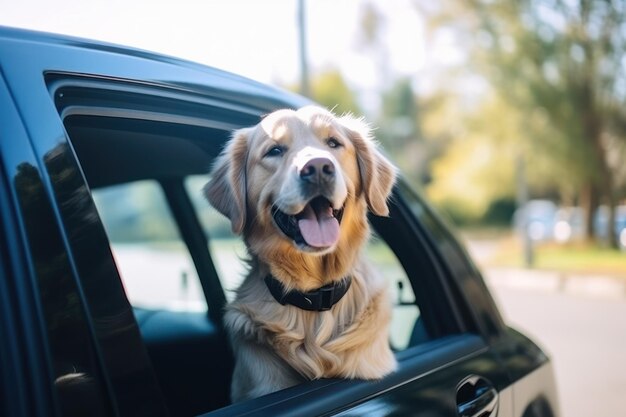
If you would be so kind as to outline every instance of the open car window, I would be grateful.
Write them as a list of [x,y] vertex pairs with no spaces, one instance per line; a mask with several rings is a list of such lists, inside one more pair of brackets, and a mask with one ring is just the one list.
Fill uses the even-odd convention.
[[[184,407],[192,413],[207,412],[227,404],[232,358],[221,319],[225,302],[232,299],[247,270],[246,251],[241,238],[230,233],[230,222],[210,206],[201,190],[209,179],[206,173],[232,131],[224,120],[211,121],[212,109],[207,107],[202,120],[163,116],[159,113],[172,111],[171,98],[161,103],[156,95],[150,98],[149,112],[125,117],[125,107],[107,110],[107,106],[141,104],[147,100],[139,94],[128,102],[117,103],[127,95],[115,97],[99,92],[112,101],[102,103],[93,110],[87,107],[66,114],[64,121],[75,154],[86,178],[127,296],[133,306],[151,310],[136,316],[145,345],[170,408],[179,410]],[[387,279],[393,304],[390,343],[400,359],[421,354],[421,347],[458,331],[445,294],[438,284],[438,273],[430,256],[419,241],[403,207],[394,203],[390,218],[371,217],[373,236],[365,250],[367,256]],[[204,392],[207,386],[219,389],[220,394],[208,398]],[[71,93],[79,97],[86,95],[77,88],[65,95],[63,101],[68,102]],[[241,116],[232,127],[241,127],[247,125]],[[317,382],[311,382],[302,389],[313,389]],[[176,112],[182,112],[185,106],[176,106]],[[226,117],[218,112],[214,117]]]

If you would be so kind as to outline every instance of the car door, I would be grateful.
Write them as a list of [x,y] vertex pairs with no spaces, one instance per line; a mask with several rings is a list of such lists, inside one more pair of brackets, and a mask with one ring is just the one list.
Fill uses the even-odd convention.
[[395,191],[390,219],[372,218],[373,223],[401,260],[414,287],[420,305],[423,310],[427,329],[445,327],[451,329],[451,335],[446,335],[402,353],[399,371],[413,376],[382,395],[344,411],[338,415],[359,415],[368,414],[427,416],[513,416],[512,390],[507,370],[503,365],[498,350],[492,346],[506,339],[504,325],[484,285],[473,272],[465,254],[430,207],[401,180]]
[[[208,309],[197,323],[198,315],[165,314],[165,322],[152,315],[159,331],[153,342],[179,346],[189,341],[187,332],[164,332],[163,323],[169,323],[168,329],[195,329],[206,340],[222,342],[222,355],[227,342],[221,338],[219,318],[224,297],[221,283],[211,277],[225,274],[215,267],[212,255],[219,254],[204,241],[184,178],[200,172],[205,157],[214,159],[231,129],[249,124],[277,106],[296,106],[304,101],[229,78],[221,78],[228,86],[228,94],[204,85],[212,74],[117,54],[89,53],[93,60],[75,56],[69,68],[64,67],[63,55],[76,53],[76,48],[47,50],[43,43],[34,43],[27,48],[13,48],[13,62],[29,62],[24,66],[3,64],[33,148],[32,164],[41,184],[40,192],[48,210],[47,227],[60,256],[52,258],[56,278],[45,278],[45,268],[34,275],[49,287],[62,279],[67,291],[55,293],[63,300],[73,300],[73,319],[82,334],[84,362],[91,365],[107,405],[95,408],[122,415],[156,415],[168,412],[162,388],[169,384],[180,387],[195,387],[195,396],[212,397],[211,383],[161,371],[176,368],[184,351],[173,349],[158,357],[149,351],[150,334],[140,331],[128,299],[128,292],[122,283],[119,266],[111,252],[111,243],[92,193],[98,186],[154,179],[161,190],[193,262]],[[481,305],[481,286],[458,283],[448,271],[449,261],[428,233],[427,220],[413,214],[421,202],[405,203],[403,194],[398,194],[389,219],[371,218],[379,237],[394,255],[403,274],[402,290],[393,278],[389,284],[398,288],[396,312],[407,308],[419,314],[397,315],[404,323],[404,343],[397,353],[399,371],[380,381],[317,380],[257,399],[210,411],[207,415],[308,415],[349,414],[457,415],[459,407],[474,413],[498,404],[500,415],[509,415],[511,406],[508,376],[491,345],[500,331],[498,320],[489,320],[489,310],[470,308],[468,301]],[[229,377],[217,366],[228,362],[228,357],[207,354],[208,371],[226,386]],[[170,406],[169,412],[178,416],[192,411]],[[62,313],[69,307],[61,302],[50,311]],[[145,175],[157,166],[157,176]],[[59,357],[59,363],[67,365],[66,356]],[[33,239],[43,235],[33,228]],[[67,342],[55,334],[57,342]],[[184,84],[190,78],[197,84]],[[180,81],[173,86],[171,77]],[[115,75],[101,73],[106,69]],[[123,147],[132,142],[132,149]]]
[[[2,126],[2,162],[9,192],[8,205],[14,217],[3,217],[4,224],[18,231],[8,243],[11,252],[21,252],[10,257],[8,281],[18,294],[16,300],[20,319],[27,318],[30,325],[16,332],[16,340],[22,340],[23,333],[36,335],[25,340],[22,346],[32,368],[38,375],[25,386],[18,386],[18,392],[30,401],[31,415],[163,415],[167,413],[129,305],[123,290],[101,224],[92,220],[97,215],[81,172],[70,150],[61,120],[44,82],[45,64],[40,60],[50,52],[45,42],[25,43],[0,36],[1,61],[0,66],[5,83],[0,90],[9,103],[2,102],[3,121],[11,122]],[[41,59],[29,59],[30,45],[39,52],[32,55]]]

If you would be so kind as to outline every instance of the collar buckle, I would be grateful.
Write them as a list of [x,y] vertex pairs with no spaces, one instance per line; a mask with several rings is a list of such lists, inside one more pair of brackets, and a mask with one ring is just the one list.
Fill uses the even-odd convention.
[[332,284],[329,284],[317,290],[320,296],[317,298],[319,306],[316,306],[316,310],[321,311],[325,311],[330,310],[335,303],[334,297],[335,291],[336,286]]

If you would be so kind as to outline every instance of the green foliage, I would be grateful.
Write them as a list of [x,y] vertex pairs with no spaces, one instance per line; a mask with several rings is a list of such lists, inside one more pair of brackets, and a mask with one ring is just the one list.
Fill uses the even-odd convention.
[[424,142],[420,127],[421,121],[420,105],[409,78],[400,78],[393,83],[389,90],[384,92],[382,96],[382,107],[380,117],[377,121],[378,128],[376,132],[376,137],[383,145],[394,161],[401,169],[406,178],[415,186],[420,187],[429,180],[429,162],[434,152],[433,144]]
[[513,216],[517,206],[516,201],[511,198],[500,198],[491,202],[483,218],[483,223],[489,226],[500,227],[511,227]]
[[[614,251],[599,245],[580,242],[573,242],[568,244],[547,243],[538,245],[534,248],[535,257],[534,268],[545,270],[552,270],[576,274],[590,274],[594,275],[601,274],[619,278],[626,279],[626,264],[623,252]],[[513,267],[517,268],[524,267],[523,247],[520,239],[511,237],[498,240],[496,253],[484,263],[489,267]]]
[[354,94],[345,81],[340,71],[333,69],[321,73],[315,76],[311,82],[312,98],[321,104],[332,110],[337,114],[351,113],[357,115],[361,115],[362,113],[358,105]]
[[603,200],[613,204],[617,199],[626,197],[623,164],[611,163],[611,153],[622,152],[623,158],[626,121],[626,72],[623,61],[626,44],[626,8],[621,3],[598,0],[522,0],[518,1],[476,0],[461,2],[444,0],[436,5],[418,6],[429,22],[428,35],[435,38],[439,32],[453,35],[458,45],[467,52],[468,60],[462,67],[449,69],[448,79],[472,79],[478,75],[488,86],[481,95],[469,98],[461,92],[448,89],[439,93],[449,98],[436,100],[434,108],[422,115],[425,137],[443,138],[450,146],[433,165],[433,182],[427,191],[439,205],[455,204],[471,217],[485,214],[491,200],[511,197],[515,189],[513,165],[516,157],[525,157],[532,196],[556,192],[569,202],[582,198],[584,187],[593,187]]

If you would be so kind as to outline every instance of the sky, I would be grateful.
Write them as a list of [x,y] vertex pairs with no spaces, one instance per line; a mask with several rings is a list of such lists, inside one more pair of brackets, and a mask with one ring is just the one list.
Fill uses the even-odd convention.
[[[182,0],[173,1],[151,0],[47,0],[0,0],[0,25],[33,29],[105,41],[180,57],[240,74],[262,82],[274,84],[295,83],[299,76],[297,20],[297,0],[256,0],[204,1]],[[359,23],[364,0],[308,0],[306,6],[307,16],[308,59],[314,71],[338,66],[349,81],[358,88],[370,88],[379,82],[380,58],[366,53],[359,45]],[[422,43],[423,25],[409,0],[371,1],[385,17],[382,41],[390,48],[384,62],[395,72],[402,74],[418,72],[423,67],[424,55]]]

